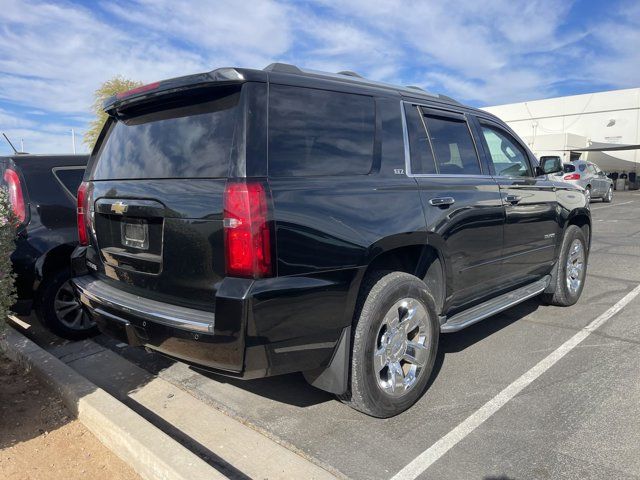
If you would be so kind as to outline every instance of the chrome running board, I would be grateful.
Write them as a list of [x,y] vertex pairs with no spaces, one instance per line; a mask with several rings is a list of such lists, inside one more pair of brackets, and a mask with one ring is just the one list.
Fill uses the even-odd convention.
[[548,275],[533,283],[494,298],[454,315],[446,320],[440,327],[442,333],[447,333],[456,332],[482,320],[498,313],[541,293],[546,289],[550,282],[552,276]]

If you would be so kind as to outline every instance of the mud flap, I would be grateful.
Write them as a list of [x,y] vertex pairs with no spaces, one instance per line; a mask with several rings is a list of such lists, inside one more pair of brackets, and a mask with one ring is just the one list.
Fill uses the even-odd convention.
[[307,382],[315,387],[328,392],[339,395],[346,392],[348,385],[348,380],[350,353],[351,325],[344,328],[334,352],[331,360],[326,367],[305,372],[303,374]]

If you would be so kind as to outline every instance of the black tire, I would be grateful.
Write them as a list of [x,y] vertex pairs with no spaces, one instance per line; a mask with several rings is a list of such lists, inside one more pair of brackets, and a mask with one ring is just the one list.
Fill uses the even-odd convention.
[[[423,394],[432,373],[438,347],[439,327],[434,301],[424,282],[412,275],[402,272],[376,272],[366,279],[360,294],[352,331],[352,341],[349,388],[347,392],[338,398],[355,409],[372,416],[380,418],[386,418],[399,414],[413,405]],[[406,299],[415,302],[416,310],[422,313],[426,312],[426,319],[421,315],[422,320],[419,327],[424,335],[423,366],[417,371],[414,383],[407,389],[399,390],[398,396],[385,392],[379,383],[378,377],[382,374],[374,368],[374,349],[380,349],[380,331],[385,321],[385,315]],[[403,306],[398,308],[399,325],[404,325],[401,313]],[[405,371],[400,378],[411,381],[410,374]],[[421,332],[414,329],[415,340]],[[405,355],[408,350],[410,343],[405,343]],[[392,349],[387,337],[387,348]],[[403,364],[403,369],[408,365],[410,370],[411,364]]]
[[610,186],[607,192],[603,198],[603,202],[606,203],[611,203],[611,202],[613,198],[613,188],[614,187]]
[[[563,239],[560,255],[553,273],[550,286],[542,296],[543,301],[548,304],[559,306],[570,306],[575,304],[580,297],[585,283],[588,260],[588,255],[587,242],[583,231],[577,225],[569,225],[566,230]],[[583,262],[583,267],[581,271],[579,287],[575,290],[569,289],[567,278],[567,264],[572,246],[576,241],[580,242],[584,253]]]
[[71,302],[73,296],[69,294],[67,283],[72,277],[70,269],[63,269],[43,279],[39,292],[39,299],[36,310],[37,315],[42,324],[48,328],[54,333],[64,338],[72,340],[77,340],[90,337],[96,335],[98,331],[97,327],[93,321],[83,312],[84,317],[82,322],[75,328],[70,327],[70,321],[60,318],[56,310],[56,300],[57,298]]

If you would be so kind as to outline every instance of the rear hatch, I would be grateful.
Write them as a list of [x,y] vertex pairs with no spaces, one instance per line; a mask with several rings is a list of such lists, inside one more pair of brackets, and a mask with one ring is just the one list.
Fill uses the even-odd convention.
[[230,168],[237,166],[239,146],[244,139],[242,85],[227,85],[170,96],[159,96],[153,101],[118,111],[117,117],[109,120],[92,158],[88,174],[90,241],[99,253],[98,271],[117,287],[142,296],[173,304],[213,311],[216,285],[224,276],[225,264],[223,242],[223,195]]

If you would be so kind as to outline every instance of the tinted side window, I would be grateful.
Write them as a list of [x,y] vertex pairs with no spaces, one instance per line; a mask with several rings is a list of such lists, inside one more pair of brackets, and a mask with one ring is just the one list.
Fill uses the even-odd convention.
[[373,97],[280,85],[270,85],[269,101],[269,176],[367,175],[372,169],[375,126],[375,110]]
[[407,127],[410,146],[411,174],[436,174],[435,164],[432,151],[426,131],[422,122],[421,114],[416,106],[405,105]]
[[84,167],[80,167],[76,168],[65,168],[55,169],[53,173],[60,183],[75,197],[80,184],[82,181],[85,169]]
[[424,117],[437,165],[438,173],[443,174],[455,174],[476,175],[481,174],[479,162],[473,141],[466,121],[456,119],[425,115]]
[[493,164],[496,176],[519,177],[528,177],[532,176],[526,153],[510,135],[497,127],[482,124],[481,126],[484,138],[488,147],[490,158]]

